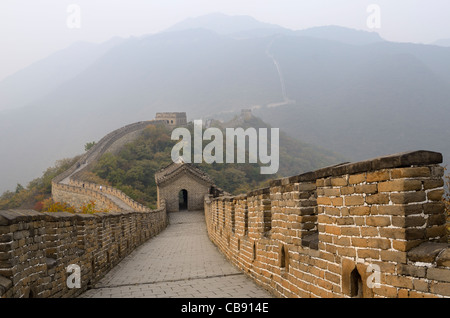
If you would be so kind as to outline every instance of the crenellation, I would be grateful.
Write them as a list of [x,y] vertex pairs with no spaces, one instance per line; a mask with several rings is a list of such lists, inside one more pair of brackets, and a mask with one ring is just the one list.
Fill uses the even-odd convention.
[[[118,150],[122,144],[135,138],[151,121],[129,125],[109,134],[78,160],[75,165],[53,180],[52,195],[54,199],[79,207],[94,200],[98,208],[112,211],[93,215],[61,213],[39,213],[35,211],[0,211],[0,297],[76,297],[93,285],[135,248],[163,230],[167,225],[167,212],[180,210],[179,194],[187,191],[187,209],[194,210],[203,208],[209,237],[230,261],[262,286],[278,297],[374,297],[450,297],[450,250],[446,228],[445,206],[442,198],[444,191],[442,154],[424,151],[397,154],[356,163],[346,163],[295,176],[270,181],[270,187],[235,196],[231,196],[216,188],[212,180],[198,169],[184,163],[175,163],[160,171],[155,177],[158,188],[158,210],[152,210],[134,201],[117,189],[81,181],[78,176],[81,167],[87,167],[104,153]],[[66,267],[72,263],[81,266],[82,289],[68,289]],[[186,117],[161,114],[160,119],[170,126]],[[370,280],[375,275],[375,286]]]
[[[29,297],[76,297],[101,278],[115,265],[138,246],[164,229],[167,224],[166,211],[165,207],[149,212],[101,213],[93,215],[86,215],[66,213],[39,213],[35,211],[0,211],[2,238],[8,238],[12,240],[0,244],[0,297],[14,298]],[[80,265],[82,287],[78,289],[69,289],[66,282],[68,275],[66,268],[71,264]]]
[[[227,239],[232,244],[223,244],[223,239],[209,221],[217,208],[216,204],[221,198],[208,197],[205,203],[205,210],[208,232],[211,239],[229,259],[257,282],[276,295],[286,297],[450,297],[449,283],[450,269],[448,238],[445,231],[446,219],[442,199],[443,191],[443,170],[439,165],[443,158],[440,154],[422,151],[388,156],[353,164],[342,164],[301,175],[272,181],[269,188],[268,204],[263,207],[261,192],[253,191],[244,196],[235,197],[228,209],[236,211],[236,232],[228,232]],[[270,236],[263,236],[262,209],[270,216]],[[249,213],[248,238],[243,230],[245,222],[243,212],[248,208]],[[378,273],[377,285],[369,285],[368,279]],[[363,281],[362,289],[355,290],[353,280]]]

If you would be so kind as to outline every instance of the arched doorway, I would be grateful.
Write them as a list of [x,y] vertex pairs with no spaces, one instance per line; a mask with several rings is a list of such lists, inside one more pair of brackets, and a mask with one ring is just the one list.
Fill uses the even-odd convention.
[[188,210],[188,194],[187,190],[184,189],[179,192],[179,209],[180,211],[184,210]]

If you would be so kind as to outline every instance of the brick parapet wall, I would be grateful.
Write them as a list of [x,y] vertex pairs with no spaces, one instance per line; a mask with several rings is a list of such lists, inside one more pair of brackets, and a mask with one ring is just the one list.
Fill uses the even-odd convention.
[[[75,297],[81,294],[98,281],[111,269],[138,246],[159,233],[167,226],[167,217],[164,207],[150,212],[101,213],[92,215],[63,213],[41,213],[34,211],[0,211],[0,297],[5,298],[38,297],[46,298]],[[71,273],[67,271],[67,267],[72,264],[80,266],[81,272],[81,288],[69,289],[67,285],[67,278]]]
[[[272,181],[270,187],[234,197],[205,197],[205,214],[210,238],[231,262],[277,296],[288,297],[450,297],[450,251],[445,229],[446,219],[442,199],[443,185],[442,155],[432,152],[418,151],[384,157],[357,163],[340,165],[293,177]],[[225,220],[221,217],[225,205]]]
[[[125,126],[110,133],[104,137],[87,152],[79,158],[75,164],[67,170],[53,179],[52,186],[52,196],[55,201],[64,201],[78,208],[84,205],[90,201],[94,201],[99,209],[107,209],[110,211],[120,211],[125,210],[106,195],[110,194],[127,205],[127,211],[140,211],[145,212],[151,209],[133,200],[121,191],[110,187],[102,186],[102,192],[99,185],[93,183],[83,182],[80,178],[80,174],[82,170],[87,169],[93,165],[103,154],[113,149],[118,149],[123,144],[130,141],[126,136],[131,136],[135,137],[137,132],[146,128],[148,125],[157,123],[160,121],[144,121],[135,123]],[[62,184],[62,181],[70,177],[69,184]],[[83,165],[85,165],[81,171],[79,167]]]
[[67,203],[72,206],[79,208],[84,205],[87,205],[90,201],[94,201],[96,204],[96,209],[101,210],[105,210],[117,212],[122,210],[114,201],[108,198],[105,194],[95,190],[85,187],[86,188],[80,187],[58,183],[52,183],[52,196],[54,200]]
[[[135,201],[128,196],[123,192],[113,187],[107,186],[103,186],[100,190],[100,185],[93,183],[89,182],[85,182],[71,179],[69,182],[70,185],[78,189],[86,189],[96,193],[98,198],[98,194],[105,199],[104,194],[108,194],[113,196],[119,199],[130,207],[134,211],[146,212],[151,211],[151,209]],[[117,211],[119,210],[114,210]]]

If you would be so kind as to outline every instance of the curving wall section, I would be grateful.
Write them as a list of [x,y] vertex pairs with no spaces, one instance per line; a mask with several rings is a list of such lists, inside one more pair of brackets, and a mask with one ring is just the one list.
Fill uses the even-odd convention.
[[79,180],[79,175],[83,170],[92,166],[104,153],[117,151],[122,146],[138,137],[140,132],[149,125],[157,123],[160,121],[144,121],[128,125],[121,128],[110,133],[103,138],[87,152],[70,168],[52,180],[52,196],[55,201],[66,202],[76,207],[80,207],[91,201],[96,201],[96,206],[100,209],[106,209],[110,211],[134,211],[147,212],[151,210],[147,207],[133,200],[121,191],[111,187],[107,187]]
[[[87,214],[55,213],[44,213],[33,211],[0,211],[0,298],[62,298],[79,296],[94,285],[109,271],[137,247],[165,229],[167,225],[167,217],[164,205],[159,209],[148,212],[128,212]],[[73,265],[80,267],[80,286],[74,288],[67,283],[69,275],[73,273],[70,269]]]
[[[73,166],[52,180],[52,196],[55,201],[62,201],[78,207],[95,200],[98,209],[106,209],[111,212],[88,215],[84,214],[58,213],[42,213],[34,211],[0,211],[0,298],[43,297],[76,297],[94,285],[111,269],[138,246],[165,229],[168,223],[165,201],[160,202],[160,207],[154,211],[136,202],[117,189],[103,186],[78,180],[78,173],[95,163],[104,153],[116,151],[122,146],[138,137],[140,132],[155,121],[147,121],[128,125],[112,132],[103,138],[77,161]],[[81,286],[77,288],[70,288],[67,281],[69,275],[68,267],[76,264],[81,270]]]

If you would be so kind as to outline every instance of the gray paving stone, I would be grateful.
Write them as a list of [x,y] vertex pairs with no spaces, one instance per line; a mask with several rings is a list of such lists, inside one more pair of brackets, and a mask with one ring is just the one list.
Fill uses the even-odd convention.
[[203,211],[191,212],[184,211],[169,214],[169,220],[170,224],[167,229],[138,248],[115,267],[98,283],[90,290],[81,295],[82,298],[118,297],[127,298],[159,298],[203,298],[207,297],[224,298],[265,298],[272,297],[269,293],[256,284],[228,262],[209,239],[207,234]]

